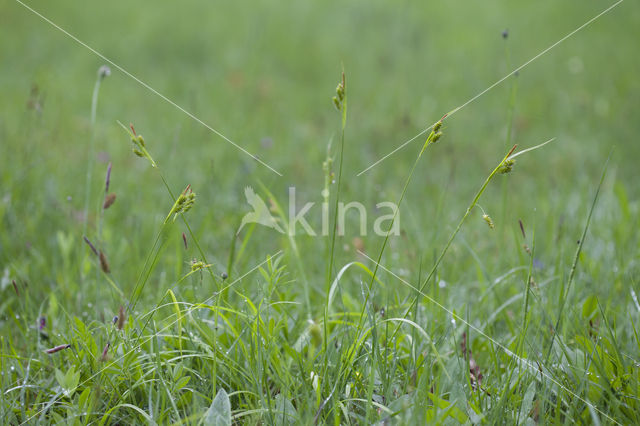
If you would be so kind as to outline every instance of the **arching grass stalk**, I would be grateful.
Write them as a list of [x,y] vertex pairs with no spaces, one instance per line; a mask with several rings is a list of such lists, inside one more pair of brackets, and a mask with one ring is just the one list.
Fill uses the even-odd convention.
[[[390,232],[387,232],[378,256],[371,279],[367,287],[365,298],[356,329],[356,335],[346,355],[342,360],[343,367],[347,367],[351,365],[351,360],[359,346],[360,335],[362,328],[364,316],[373,285],[376,279],[379,266],[381,260],[388,241]],[[398,212],[418,163],[423,154],[428,146],[438,141],[442,135],[441,129],[443,122],[447,115],[446,113],[441,119],[432,126],[431,131],[420,152],[417,156],[406,179],[393,216],[389,228],[391,230],[396,219]],[[348,368],[345,368],[345,377],[347,374]]]
[[[524,150],[512,155],[517,145],[514,145],[504,158],[500,162],[489,175],[474,197],[463,216],[459,222],[456,228],[448,240],[430,271],[418,289],[418,293],[401,318],[406,319],[410,313],[415,307],[418,301],[418,295],[424,293],[425,288],[435,273],[450,246],[482,195],[493,178],[498,174],[505,174],[511,172],[514,165],[516,157],[539,148],[555,140],[555,137],[543,143],[538,145]],[[395,337],[401,325],[401,323],[396,326],[392,335],[391,340]]]
[[[144,138],[140,135],[136,134],[135,130],[131,124],[130,129],[118,122],[130,136],[133,147],[133,152],[138,156],[147,159],[153,168],[156,168],[161,179],[171,199],[174,203],[167,218],[164,221],[155,239],[153,246],[146,259],[143,267],[134,287],[128,311],[133,312],[141,294],[152,272],[157,261],[162,243],[161,238],[167,226],[169,226],[171,215],[175,219],[180,216],[188,231],[190,236],[196,247],[204,264],[209,264],[205,254],[183,213],[189,210],[195,201],[195,193],[191,191],[190,184],[177,198],[170,188],[161,170],[146,148]],[[203,268],[208,271],[213,283],[215,283],[217,290],[215,295],[217,299],[216,304],[220,304],[221,298],[220,283],[216,278],[211,268]],[[217,379],[217,362],[215,357],[213,357],[213,389],[215,394]],[[216,334],[213,332],[214,348],[216,344]],[[144,327],[140,332],[138,340],[140,339],[144,331]],[[216,314],[216,330],[218,323],[218,317]],[[145,324],[145,328],[149,322],[150,318]]]
[[[511,171],[515,163],[515,157],[539,148],[553,141],[555,137],[539,145],[524,150],[512,155],[517,145],[514,145],[507,154],[494,169],[487,178],[468,207],[464,215],[441,252],[429,273],[418,289],[414,299],[402,317],[405,320],[418,302],[419,294],[423,294],[426,286],[430,281],[452,243],[473,209],[477,204],[481,196],[489,184],[496,174],[505,174]],[[433,142],[432,135],[440,133],[439,130],[445,115],[439,122],[434,125],[431,133],[412,167],[400,197],[399,206],[404,196],[407,187],[418,161],[428,145]],[[356,332],[356,339],[354,339],[354,343],[350,348],[346,357],[343,361],[343,366],[349,367],[350,363],[349,361],[354,356],[355,352],[359,346],[358,343],[364,312],[363,308]],[[376,273],[379,267],[383,251],[388,238],[386,238],[376,263],[372,279],[375,279]],[[390,339],[389,340],[393,341],[402,323],[401,321],[396,327]],[[368,302],[370,292],[365,296],[365,307]],[[371,282],[368,290],[371,290],[372,284]],[[347,369],[349,368],[345,368],[345,377]]]

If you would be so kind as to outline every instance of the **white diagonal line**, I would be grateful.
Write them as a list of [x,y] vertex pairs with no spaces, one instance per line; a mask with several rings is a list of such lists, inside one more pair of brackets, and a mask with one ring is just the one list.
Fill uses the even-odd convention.
[[[178,318],[161,329],[144,339],[144,341],[136,345],[131,349],[116,359],[113,360],[98,371],[77,385],[82,386],[122,359],[130,353],[145,344],[152,339],[178,322],[182,318],[178,316]],[[193,305],[185,312],[183,316],[190,314],[194,309],[208,303],[219,294],[241,280],[266,263],[272,258],[282,253],[281,249],[274,254],[270,256],[264,261],[255,266],[219,291],[214,293],[214,294],[202,302]],[[57,395],[53,401],[49,401],[46,406],[25,420],[21,425],[25,424],[48,408],[51,407],[57,398]]]
[[[467,106],[503,82],[517,72],[521,70],[547,53],[604,15],[609,12],[625,0],[618,0],[618,1],[584,23],[557,41],[534,56],[521,65],[480,92],[459,106],[455,108],[445,115],[447,117],[451,116]],[[359,176],[366,172],[392,155],[431,129],[437,123],[434,123],[403,143],[392,151],[381,158],[357,174]]]
[[70,38],[96,55],[144,87],[151,92],[182,112],[236,148],[252,158],[278,175],[283,176],[280,172],[270,166],[255,155],[251,153],[208,124],[149,85],[104,55],[58,25],[20,0],[15,1]]
[[621,424],[599,409],[593,404],[578,395],[569,389],[540,368],[539,365],[536,365],[526,358],[519,356],[491,337],[453,312],[419,289],[415,287],[405,280],[358,249],[357,252],[371,261],[379,267],[387,272],[415,291],[419,293],[440,308],[479,334],[491,341],[508,355],[515,358],[520,362],[531,368],[535,369],[556,385],[610,420],[617,424]]

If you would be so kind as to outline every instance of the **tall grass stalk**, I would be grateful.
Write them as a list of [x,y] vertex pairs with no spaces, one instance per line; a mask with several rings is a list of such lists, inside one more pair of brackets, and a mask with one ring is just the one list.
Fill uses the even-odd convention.
[[[505,165],[512,155],[517,145],[514,145],[511,149],[493,170],[485,180],[483,184],[480,188],[467,208],[466,212],[461,219],[442,250],[426,278],[423,281],[418,289],[419,293],[423,293],[425,288],[433,276],[455,238],[459,232],[491,181]],[[416,296],[401,318],[407,318],[410,313],[415,307],[419,298]],[[392,335],[392,339],[400,328],[399,324]]]
[[87,161],[87,168],[85,186],[85,200],[83,212],[83,235],[86,235],[86,233],[89,217],[89,203],[91,192],[92,177],[95,160],[96,119],[98,102],[101,84],[103,79],[110,75],[110,69],[106,66],[101,66],[97,72],[97,76],[92,95],[91,106],[90,125],[91,129],[89,141],[89,145]]
[[[325,369],[327,365],[328,341],[328,324],[329,296],[333,271],[335,246],[337,233],[338,219],[338,215],[344,158],[345,131],[347,119],[347,89],[345,75],[343,70],[341,81],[337,89],[337,93],[334,102],[337,100],[336,106],[340,107],[341,115],[340,151],[336,191],[335,198],[332,233],[331,238],[325,280],[325,289],[326,293],[323,324],[324,329],[323,340],[323,346],[325,357]],[[325,190],[329,190],[331,177],[330,178],[331,171],[328,169],[329,179],[329,186],[326,186]]]
[[[359,342],[363,324],[364,314],[367,309],[372,288],[377,276],[378,269],[391,232],[387,232],[377,258],[371,278],[364,294],[364,300],[362,309],[359,316],[358,323],[356,327],[356,334],[353,341],[342,360],[342,366],[345,380],[349,373],[351,362],[356,352],[360,346]],[[391,220],[389,230],[392,229],[398,214],[401,205],[418,163],[423,154],[429,145],[436,142],[442,134],[439,130],[446,115],[437,122],[431,126],[431,131],[421,150],[415,160],[405,181],[404,185],[397,203],[397,207]],[[372,327],[375,327],[375,316],[371,316]]]
[[[170,213],[166,220],[162,224],[157,234],[152,248],[146,258],[145,263],[135,284],[130,300],[128,312],[132,313],[135,312],[135,307],[149,279],[157,261],[164,241],[161,241],[161,237],[165,232],[170,224],[169,218],[172,214]],[[177,199],[166,180],[164,175],[161,170],[146,149],[142,137],[136,134],[131,125],[131,131],[119,122],[120,126],[125,129],[134,143],[134,153],[149,160],[152,167],[156,169],[171,200],[176,205]],[[184,214],[180,213],[179,215],[187,229],[192,241],[194,242],[202,260],[205,264],[209,263],[205,254],[200,245],[197,237],[193,232]],[[218,307],[221,300],[220,284],[210,267],[206,268],[212,282],[216,287],[216,303]],[[215,393],[217,379],[217,359],[213,356],[213,388]],[[144,326],[139,336],[139,340],[151,318],[150,316]],[[160,304],[166,295],[164,291],[161,298],[156,305],[156,309]],[[219,319],[217,313],[214,320],[217,328]],[[216,333],[214,333],[214,347],[216,343]]]

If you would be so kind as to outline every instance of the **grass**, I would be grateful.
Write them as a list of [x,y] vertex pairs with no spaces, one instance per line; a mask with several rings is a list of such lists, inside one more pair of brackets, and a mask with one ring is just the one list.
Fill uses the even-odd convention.
[[[157,424],[425,424],[640,423],[639,255],[637,166],[638,102],[636,39],[640,9],[626,1],[462,109],[454,110],[608,6],[545,1],[525,6],[497,0],[479,5],[366,2],[280,5],[264,2],[206,7],[189,3],[152,7],[115,2],[86,5],[32,2],[28,4],[281,173],[277,175],[112,67],[111,76],[96,75],[104,62],[12,0],[0,1],[0,53],[10,59],[0,71],[0,331],[0,414],[6,423]],[[265,200],[286,230],[289,219],[288,187],[295,186],[298,212],[307,201],[316,203],[306,218],[318,232],[325,200],[330,218],[328,235],[285,235],[253,223],[236,232],[248,207],[242,194],[248,185]],[[374,208],[381,200],[397,203],[400,235],[378,236],[373,231],[373,219],[389,212]],[[335,219],[341,202],[360,201],[368,211],[367,236],[359,235],[357,215],[349,213],[342,230]],[[361,171],[425,128],[427,133],[358,177]],[[337,113],[331,99],[340,81],[346,94]],[[453,110],[433,132],[428,125]],[[552,137],[555,142],[514,157]],[[501,174],[507,161],[516,158],[511,173]]]

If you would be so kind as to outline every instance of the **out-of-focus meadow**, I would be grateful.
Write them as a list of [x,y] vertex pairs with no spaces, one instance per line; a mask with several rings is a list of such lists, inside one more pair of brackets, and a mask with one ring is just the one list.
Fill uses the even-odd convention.
[[[273,2],[27,2],[41,17],[14,0],[0,0],[0,225],[2,413],[10,421],[75,419],[87,423],[100,420],[115,405],[116,421],[198,422],[220,387],[229,392],[234,421],[278,423],[278,412],[302,422],[445,421],[512,420],[637,422],[639,342],[636,334],[640,308],[634,293],[640,291],[638,229],[640,101],[639,6],[626,0],[544,54],[536,56],[614,3],[574,1],[396,2],[373,1]],[[363,203],[369,214],[366,237],[358,232],[357,214],[347,216],[345,235],[336,237],[334,259],[330,261],[331,236],[286,236],[256,225],[235,233],[248,207],[244,190],[248,186],[289,213],[289,187],[295,187],[298,206],[316,202],[307,220],[319,230],[328,145],[338,179],[342,117],[330,101],[344,69],[349,97],[339,199]],[[364,268],[337,273],[352,260],[376,268],[364,254],[377,260],[385,239],[372,233],[376,202],[398,202],[410,170],[429,131],[365,172],[361,172],[462,104],[444,122],[442,139],[426,150],[412,175],[400,208],[401,235],[388,238],[380,264],[416,286],[427,276],[484,180],[515,143],[520,151],[555,137],[553,143],[519,157],[512,173],[493,179],[439,265],[425,293],[464,319],[467,325],[418,295],[382,268],[377,283],[366,291],[370,276]],[[197,201],[182,221],[163,227],[172,199],[190,183]],[[140,336],[163,335],[143,351],[140,363],[104,367],[132,349]],[[134,125],[160,169],[132,154],[130,138],[117,122]],[[411,313],[415,325],[394,333],[386,318],[401,317],[414,299],[420,303]],[[231,284],[216,308],[199,316],[187,310]],[[114,330],[109,320],[139,297],[125,330]],[[278,251],[281,270],[243,275]],[[100,82],[95,121],[90,117],[98,69],[105,64],[112,73]],[[111,164],[110,191],[118,196],[109,210],[102,210],[107,164]],[[109,257],[109,275],[83,240],[84,235]],[[584,242],[582,234],[608,157],[607,170]],[[178,313],[180,330],[164,336],[164,317]],[[205,257],[211,266],[188,276],[191,260]],[[515,360],[518,356],[540,366],[541,380]],[[75,388],[60,378],[53,372],[80,372]],[[327,307],[327,285],[338,279],[339,295]],[[75,345],[60,356],[42,352],[61,343]],[[187,111],[250,153],[243,152],[190,116]],[[262,300],[275,326],[258,321]],[[470,359],[482,368],[483,383],[466,364]],[[494,339],[517,355],[509,357],[489,339]],[[475,359],[459,348],[466,337]],[[491,215],[496,229],[488,228],[481,215]],[[252,154],[279,172],[281,177],[253,159]],[[128,368],[148,371],[137,380]],[[330,185],[332,212],[337,182]],[[207,358],[199,364],[184,353]]]

